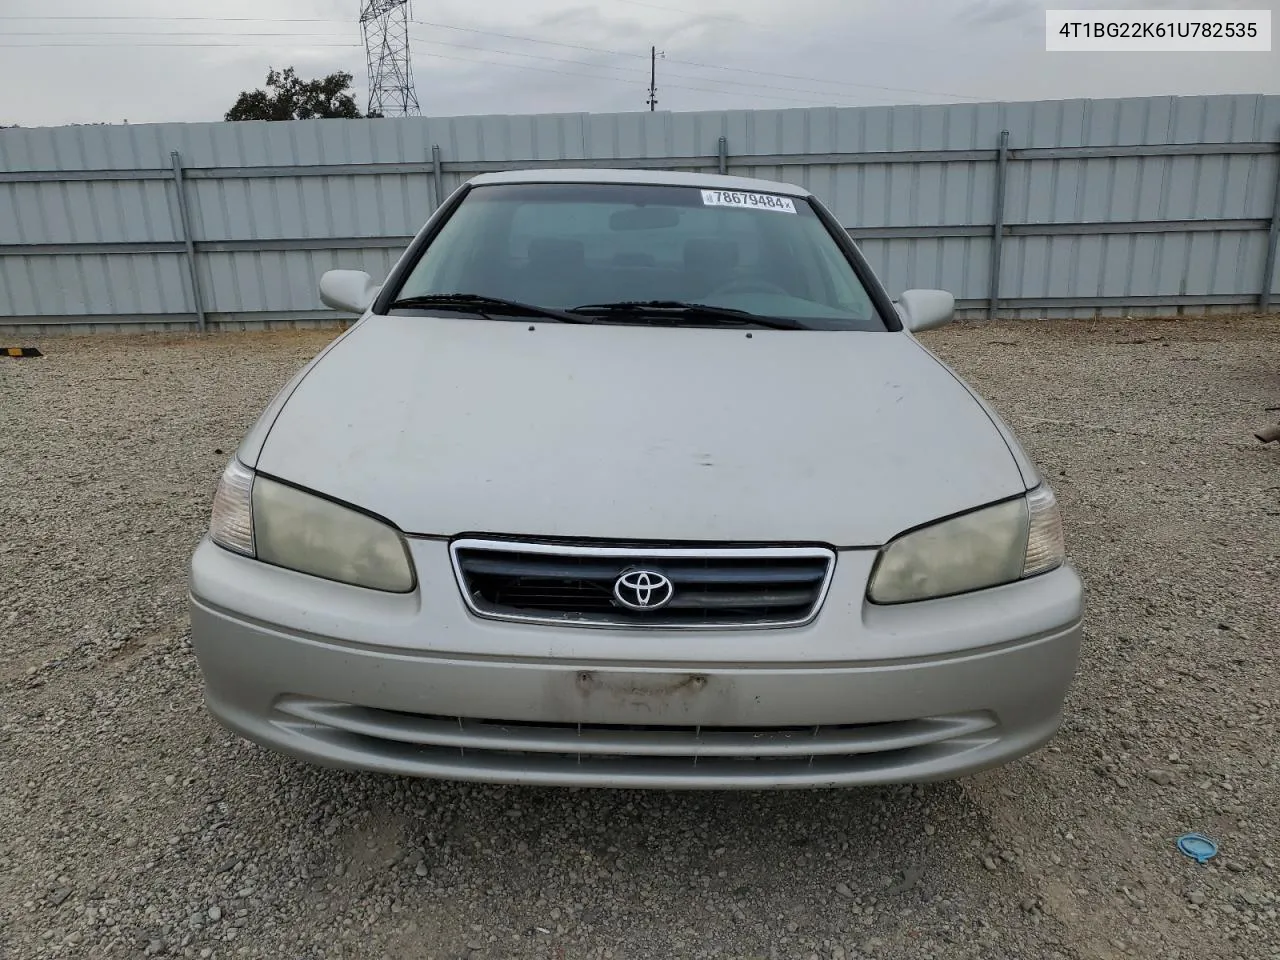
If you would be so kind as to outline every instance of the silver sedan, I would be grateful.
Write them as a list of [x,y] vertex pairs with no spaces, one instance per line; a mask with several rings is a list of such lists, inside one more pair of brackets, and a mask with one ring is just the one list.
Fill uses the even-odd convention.
[[1055,496],[1001,419],[913,335],[951,319],[955,301],[944,291],[910,290],[891,300],[850,238],[815,197],[795,185],[729,177],[597,170],[481,175],[463,186],[429,219],[382,285],[353,270],[326,273],[320,291],[329,306],[363,315],[280,391],[242,441],[217,486],[209,533],[191,559],[191,629],[211,712],[230,729],[273,749],[317,763],[391,773],[495,782],[657,788],[823,787],[950,778],[1000,764],[1039,748],[1054,735],[1079,656],[1082,584],[1067,562]]

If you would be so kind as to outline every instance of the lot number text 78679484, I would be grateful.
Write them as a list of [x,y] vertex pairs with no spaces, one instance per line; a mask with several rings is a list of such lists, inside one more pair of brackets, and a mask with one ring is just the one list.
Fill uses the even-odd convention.
[[713,190],[701,190],[703,205],[717,205],[783,212],[796,214],[796,207],[792,198],[768,194]]

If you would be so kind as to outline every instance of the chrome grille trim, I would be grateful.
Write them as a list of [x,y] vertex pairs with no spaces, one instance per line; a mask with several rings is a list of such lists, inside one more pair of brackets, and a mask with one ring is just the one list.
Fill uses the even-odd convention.
[[312,726],[380,740],[470,752],[552,754],[585,758],[594,756],[667,758],[676,763],[712,758],[803,759],[896,752],[986,735],[997,725],[988,713],[976,713],[864,724],[775,727],[705,726],[530,722],[417,714],[293,696],[278,700],[275,710]]
[[[730,547],[611,546],[581,545],[476,537],[465,537],[450,542],[450,556],[458,587],[470,612],[477,616],[494,620],[602,629],[687,630],[721,630],[770,629],[805,626],[816,618],[828,594],[836,565],[836,553],[832,548],[815,546]],[[765,616],[755,619],[714,619],[711,615],[700,621],[664,622],[656,614],[651,622],[644,622],[650,615],[646,613],[640,618],[614,613],[560,611],[541,613],[489,604],[473,590],[461,556],[462,552],[481,553],[486,551],[498,554],[521,554],[534,558],[562,557],[575,562],[592,559],[620,562],[624,565],[660,565],[663,560],[682,562],[757,561],[766,566],[769,560],[786,561],[812,560],[824,562],[825,570],[812,602],[801,614],[782,618]],[[689,609],[688,603],[672,602],[673,609]],[[709,611],[717,605],[709,598],[704,605]]]
[[678,789],[773,788],[823,787],[927,779],[938,764],[956,764],[990,749],[1001,737],[997,719],[986,711],[881,723],[786,727],[727,727],[504,721],[390,711],[288,694],[274,702],[272,724],[305,751],[318,749],[352,767],[430,777],[488,782]]

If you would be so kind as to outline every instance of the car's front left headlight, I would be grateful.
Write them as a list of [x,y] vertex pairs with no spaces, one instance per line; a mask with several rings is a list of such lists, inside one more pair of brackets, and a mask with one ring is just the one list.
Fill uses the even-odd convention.
[[410,592],[414,586],[413,568],[403,536],[393,527],[365,513],[259,475],[233,459],[224,472],[216,491],[209,536],[217,545],[277,566],[344,583],[389,592]]
[[943,597],[1000,585],[1056,569],[1065,562],[1065,548],[1059,510],[1053,492],[1043,484],[1023,497],[990,506],[907,533],[888,544],[880,553],[869,583],[868,596],[874,603],[891,604]]

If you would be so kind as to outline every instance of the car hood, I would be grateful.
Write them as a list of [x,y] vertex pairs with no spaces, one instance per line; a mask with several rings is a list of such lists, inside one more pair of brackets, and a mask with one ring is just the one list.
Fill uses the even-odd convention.
[[490,321],[458,317],[370,316],[354,328],[299,382],[272,425],[256,465],[259,470],[383,516],[409,534],[481,533],[580,539],[827,543],[839,546],[875,546],[914,526],[1022,492],[1026,487],[1010,449],[984,409],[957,379],[909,335],[898,333],[766,331]]

